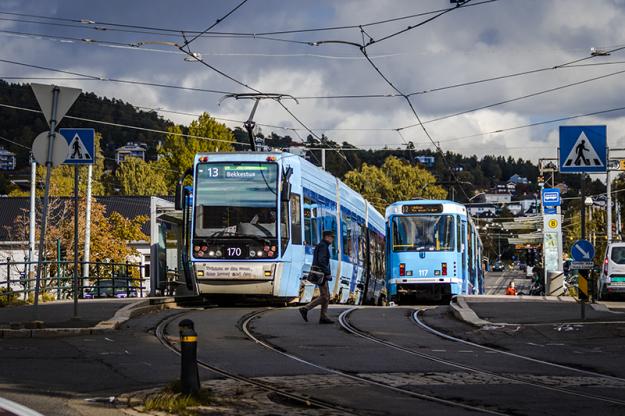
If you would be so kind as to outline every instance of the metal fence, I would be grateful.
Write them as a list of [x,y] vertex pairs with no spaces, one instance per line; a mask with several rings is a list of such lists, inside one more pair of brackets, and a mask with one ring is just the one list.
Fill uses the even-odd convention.
[[[87,262],[78,262],[78,297],[84,299],[114,297],[120,298],[144,296],[146,278],[146,270],[148,266],[140,263]],[[26,301],[33,301],[38,263],[25,261],[20,262],[9,259],[0,263],[0,300],[8,303],[10,299],[22,299]],[[41,263],[40,296],[45,300],[55,300],[72,299],[74,292],[74,261],[46,260]],[[83,270],[88,264],[88,276],[83,278]]]

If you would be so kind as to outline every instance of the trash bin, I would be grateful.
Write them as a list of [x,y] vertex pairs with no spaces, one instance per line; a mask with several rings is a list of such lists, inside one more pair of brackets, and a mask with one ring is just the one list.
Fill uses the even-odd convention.
[[564,293],[564,271],[549,271],[547,275],[547,289],[548,287],[547,294],[549,296],[562,296]]

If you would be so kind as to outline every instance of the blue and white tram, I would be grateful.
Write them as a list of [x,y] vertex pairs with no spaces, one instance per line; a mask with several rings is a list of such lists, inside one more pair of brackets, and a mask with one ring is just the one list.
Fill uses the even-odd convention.
[[384,264],[385,236],[384,218],[362,197],[333,176],[298,156],[280,152],[234,152],[200,154],[196,155],[193,168],[194,186],[183,196],[181,177],[177,194],[177,205],[185,212],[188,224],[183,253],[188,266],[186,275],[187,285],[197,294],[214,298],[238,297],[259,298],[289,302],[308,302],[313,296],[315,287],[302,279],[310,269],[313,249],[320,240],[323,230],[333,230],[336,236],[331,252],[331,266],[334,278],[330,288],[333,301],[343,303],[378,303],[386,297]]
[[459,294],[483,294],[483,272],[481,264],[482,244],[475,225],[463,205],[454,202],[442,200],[415,200],[397,202],[386,208],[387,236],[387,284],[390,300],[400,302],[409,298],[436,300],[447,299]]

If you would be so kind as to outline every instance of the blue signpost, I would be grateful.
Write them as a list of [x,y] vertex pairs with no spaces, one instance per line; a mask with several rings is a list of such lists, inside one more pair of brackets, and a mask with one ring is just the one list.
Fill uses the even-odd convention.
[[64,163],[65,164],[93,164],[95,157],[95,133],[94,129],[86,128],[80,128],[76,129],[72,128],[63,128],[58,131],[65,139],[69,146],[68,156]]
[[578,269],[587,269],[592,268],[593,264],[593,259],[595,254],[595,250],[593,245],[589,241],[585,240],[578,240],[571,245],[571,256],[574,261],[571,268]]
[[79,239],[78,235],[79,179],[79,165],[90,165],[94,163],[95,157],[95,133],[94,129],[86,128],[80,128],[76,129],[70,128],[63,128],[58,131],[67,142],[69,149],[67,157],[63,164],[74,165],[74,260],[73,283],[73,293],[75,316],[77,316],[77,310],[79,291],[82,292],[79,282],[79,266],[78,257],[79,253],[78,244]]
[[595,126],[560,126],[559,151],[559,165],[561,173],[595,173],[607,171],[607,128],[604,124]]

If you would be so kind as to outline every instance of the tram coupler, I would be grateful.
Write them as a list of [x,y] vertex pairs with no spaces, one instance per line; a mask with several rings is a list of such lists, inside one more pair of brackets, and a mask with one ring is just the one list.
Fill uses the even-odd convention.
[[197,362],[197,334],[194,329],[194,324],[192,320],[186,319],[179,322],[181,362],[181,393],[196,396],[200,390],[199,374]]

